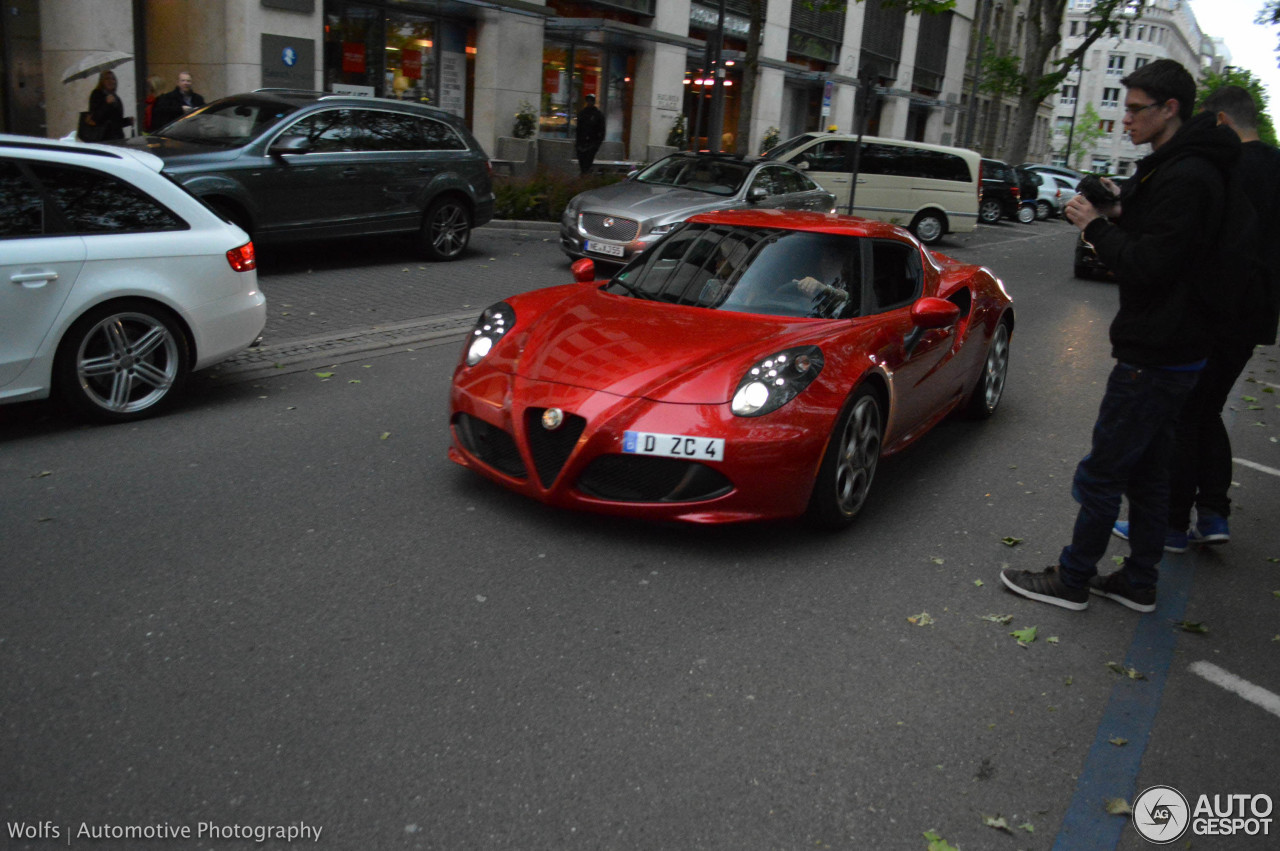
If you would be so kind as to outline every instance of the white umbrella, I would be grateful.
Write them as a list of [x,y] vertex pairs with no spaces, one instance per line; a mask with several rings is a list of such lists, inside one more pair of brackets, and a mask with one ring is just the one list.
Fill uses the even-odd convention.
[[63,83],[68,83],[80,79],[91,77],[103,71],[112,69],[120,65],[133,60],[133,55],[122,51],[105,51],[91,54],[87,56],[65,69],[63,73]]

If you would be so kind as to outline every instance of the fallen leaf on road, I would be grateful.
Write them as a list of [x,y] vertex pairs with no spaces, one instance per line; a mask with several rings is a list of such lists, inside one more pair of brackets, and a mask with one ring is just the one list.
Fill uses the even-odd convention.
[[1019,538],[1011,537],[1005,537],[1000,540],[1007,546],[1012,547],[1022,542],[1023,539]]
[[1106,812],[1113,815],[1130,815],[1132,810],[1129,804],[1126,800],[1119,798],[1107,799],[1105,806]]
[[1015,638],[1020,646],[1024,647],[1028,647],[1030,643],[1036,641],[1037,627],[1031,627],[1013,631],[1008,634]]
[[318,378],[325,379],[331,378],[335,374],[331,372],[318,372],[314,373]]
[[1207,634],[1210,630],[1201,622],[1184,621],[1175,621],[1174,624],[1185,632],[1201,634]]
[[1128,668],[1114,661],[1110,661],[1105,664],[1109,669],[1118,674],[1121,674],[1131,679],[1137,680],[1142,679],[1146,679],[1145,675],[1133,668]]
[[950,844],[935,831],[931,830],[924,832],[923,836],[928,842],[927,851],[960,851],[957,847]]
[[917,615],[907,617],[909,622],[918,626],[932,625],[935,621],[927,612],[923,612]]
[[996,829],[1011,833],[1012,832],[1005,818],[998,816],[994,817],[983,814],[983,825]]
[[1112,744],[1118,747],[1124,746],[1128,743],[1127,739],[1120,737],[1111,737],[1108,741]]
[[981,619],[992,622],[1007,625],[1013,621],[1013,615],[1006,615],[988,614],[990,615],[981,616]]

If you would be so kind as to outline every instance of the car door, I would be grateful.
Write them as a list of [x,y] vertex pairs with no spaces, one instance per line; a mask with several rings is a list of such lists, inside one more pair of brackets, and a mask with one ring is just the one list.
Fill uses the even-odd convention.
[[804,169],[805,174],[822,187],[835,195],[837,210],[843,213],[847,208],[852,180],[851,174],[854,143],[844,139],[820,139],[785,159],[792,164]]
[[330,108],[307,113],[281,132],[276,139],[300,136],[309,140],[307,151],[271,156],[274,161],[255,175],[253,193],[261,209],[260,221],[263,234],[286,235],[304,230],[311,236],[338,235],[364,232],[381,205],[380,184],[368,156],[366,143],[359,138],[363,132],[354,122],[352,109]]
[[778,165],[765,165],[760,168],[752,182],[753,189],[758,186],[766,189],[769,194],[759,205],[783,209],[827,212],[831,210],[833,194],[823,189],[803,174],[794,169]]
[[890,441],[901,440],[931,423],[935,413],[953,393],[946,387],[948,370],[943,368],[954,353],[955,326],[938,329],[918,329],[911,318],[911,307],[923,292],[923,267],[918,249],[912,244],[896,240],[873,239],[864,255],[871,265],[864,277],[863,303],[871,305],[869,312],[879,315],[883,330],[877,356],[892,376],[894,404],[891,420],[893,431]]
[[20,160],[0,160],[0,302],[0,388],[14,382],[36,354],[65,303],[84,263],[86,246],[80,237],[63,233],[62,222],[52,202],[43,192],[27,166]]

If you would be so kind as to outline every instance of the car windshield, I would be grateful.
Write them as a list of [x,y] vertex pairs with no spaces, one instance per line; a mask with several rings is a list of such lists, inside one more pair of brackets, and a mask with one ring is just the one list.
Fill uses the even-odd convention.
[[297,110],[296,106],[273,101],[250,99],[229,99],[213,103],[166,126],[159,135],[172,139],[206,145],[234,147],[246,144],[280,119]]
[[751,165],[739,161],[706,157],[677,156],[664,158],[641,172],[635,177],[636,182],[678,187],[703,191],[718,195],[729,196],[736,194],[751,171]]
[[766,228],[738,228],[719,225],[687,224],[627,265],[604,288],[607,293],[717,310],[779,316],[829,319],[858,316],[861,299],[860,242],[857,237]]

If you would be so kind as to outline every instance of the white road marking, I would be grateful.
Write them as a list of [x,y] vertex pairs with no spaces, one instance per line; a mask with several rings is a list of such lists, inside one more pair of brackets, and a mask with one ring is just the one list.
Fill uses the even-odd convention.
[[1210,682],[1232,692],[1280,718],[1280,696],[1247,681],[1207,661],[1197,661],[1189,666],[1190,670]]
[[1232,461],[1237,464],[1275,476],[1280,477],[1280,470],[1262,465],[1254,462],[1239,458],[1233,458]]

